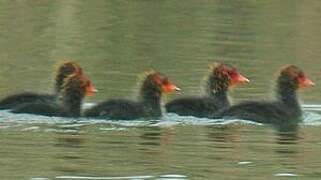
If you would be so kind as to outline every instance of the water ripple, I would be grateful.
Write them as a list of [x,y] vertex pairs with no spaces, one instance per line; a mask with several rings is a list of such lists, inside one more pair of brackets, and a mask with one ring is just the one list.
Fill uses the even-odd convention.
[[166,175],[162,175],[158,176],[159,177],[149,175],[139,176],[132,176],[114,177],[102,177],[84,176],[58,176],[54,178],[56,179],[76,179],[93,180],[130,180],[141,180],[148,179],[165,180],[183,180],[187,179],[187,176],[183,175],[175,174],[170,174]]
[[[233,124],[256,125],[258,126],[262,124],[251,121],[238,119],[234,119],[228,120],[218,119],[198,118],[190,116],[179,116],[175,114],[171,113],[166,113],[163,117],[159,119],[147,120],[140,119],[136,120],[107,120],[103,119],[83,118],[74,118],[52,117],[43,116],[26,114],[13,114],[3,109],[0,113],[0,117],[1,129],[10,129],[8,128],[18,127],[22,124],[28,124],[31,126],[24,126],[19,130],[24,131],[37,131],[41,130],[41,126],[38,126],[38,124],[45,124],[49,126],[56,126],[54,127],[46,127],[45,130],[47,132],[78,132],[83,127],[94,124],[105,124],[104,127],[99,127],[99,131],[122,131],[126,130],[131,127],[171,127],[179,125],[192,125],[201,126],[224,125]],[[321,114],[317,112],[321,111],[321,105],[303,105],[303,125],[309,125],[316,126],[321,125]]]
[[273,176],[280,177],[297,177],[298,175],[297,174],[289,173],[278,173]]

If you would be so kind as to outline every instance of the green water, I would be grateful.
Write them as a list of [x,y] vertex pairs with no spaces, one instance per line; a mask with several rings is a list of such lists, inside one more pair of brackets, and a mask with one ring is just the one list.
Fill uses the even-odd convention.
[[17,116],[0,110],[0,165],[0,179],[160,179],[321,179],[320,134],[321,70],[321,1],[311,0],[166,0],[92,0],[88,1],[72,0],[32,0],[24,1],[2,0],[0,4],[0,93],[1,97],[17,92],[26,91],[51,92],[53,87],[53,77],[54,65],[63,59],[70,59],[80,64],[99,91],[95,96],[86,99],[86,102],[97,102],[112,97],[135,97],[138,82],[146,69],[153,68],[165,74],[183,90],[179,93],[164,97],[164,102],[177,97],[200,94],[202,81],[208,72],[208,65],[216,60],[237,66],[240,72],[252,81],[248,84],[234,88],[230,95],[235,103],[243,100],[266,99],[273,97],[273,81],[279,68],[286,64],[294,64],[300,66],[315,83],[315,87],[300,92],[300,98],[305,105],[312,104],[317,105],[312,114],[311,108],[306,108],[305,121],[295,129],[283,129],[244,122],[240,122],[223,124],[213,120],[167,115],[162,119],[154,122],[98,122],[86,119],[65,119],[34,116]]

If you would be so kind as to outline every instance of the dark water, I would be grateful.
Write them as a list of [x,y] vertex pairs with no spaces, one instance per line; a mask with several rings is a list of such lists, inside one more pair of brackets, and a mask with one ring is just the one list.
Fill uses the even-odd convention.
[[181,93],[165,97],[164,101],[180,96],[200,94],[202,81],[208,72],[207,65],[217,60],[237,66],[242,73],[250,79],[251,83],[234,89],[231,93],[234,102],[250,99],[270,99],[273,94],[273,80],[278,69],[285,64],[295,64],[301,67],[317,85],[299,93],[304,105],[304,122],[297,127],[275,127],[237,120],[226,122],[219,120],[200,119],[167,114],[161,119],[148,122],[139,120],[127,122],[107,121],[96,121],[92,119],[70,119],[23,115],[15,115],[0,110],[0,179],[30,179],[34,180],[55,179],[154,179],[162,180],[207,179],[321,179],[321,133],[320,129],[321,121],[321,35],[321,2],[310,0],[271,0],[267,1],[245,0],[206,0],[198,1],[190,0],[156,1],[134,0],[85,1],[73,0],[33,0],[25,1],[3,0],[0,4],[0,97],[25,90],[47,92],[52,90],[54,65],[62,59],[71,59],[79,63],[99,90],[97,94],[85,101],[94,103],[109,97],[135,97],[138,81],[146,69],[153,68],[165,73],[182,89]]

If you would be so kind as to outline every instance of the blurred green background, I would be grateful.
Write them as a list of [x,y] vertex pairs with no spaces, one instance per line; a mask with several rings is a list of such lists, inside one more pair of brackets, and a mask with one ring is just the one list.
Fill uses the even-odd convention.
[[305,103],[319,103],[321,91],[320,69],[321,55],[320,51],[321,45],[321,2],[312,0],[271,0],[267,1],[247,0],[203,0],[199,1],[189,0],[173,0],[151,1],[139,0],[129,1],[125,0],[91,1],[65,0],[40,0],[20,1],[2,0],[0,4],[0,90],[1,96],[24,90],[28,91],[51,92],[53,85],[53,66],[62,59],[70,59],[79,63],[100,92],[87,101],[98,101],[105,98],[120,96],[133,96],[137,88],[136,83],[143,71],[149,68],[154,68],[166,74],[182,89],[181,93],[168,97],[199,94],[202,80],[208,72],[208,64],[217,61],[233,64],[239,68],[240,72],[250,79],[251,83],[237,88],[232,92],[232,96],[235,101],[258,98],[266,98],[271,94],[275,74],[283,64],[295,64],[303,68],[310,78],[318,85],[302,94]]

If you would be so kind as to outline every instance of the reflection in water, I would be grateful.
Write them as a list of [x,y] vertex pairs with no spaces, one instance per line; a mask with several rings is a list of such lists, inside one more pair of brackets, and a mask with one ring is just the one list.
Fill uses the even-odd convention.
[[291,124],[289,124],[275,125],[276,131],[277,129],[276,135],[278,145],[279,144],[286,144],[284,145],[291,144],[297,144],[299,139],[300,139],[299,134],[299,125],[295,123]]
[[291,124],[289,124],[275,125],[276,131],[276,135],[275,133],[276,139],[276,143],[280,145],[276,147],[275,152],[280,154],[281,155],[286,157],[289,156],[295,157],[298,152],[298,150],[296,146],[295,145],[299,143],[300,138],[299,133],[299,125],[295,123]]
[[147,129],[146,129],[140,137],[141,137],[143,141],[142,140],[141,145],[146,146],[160,146],[160,140],[162,135],[161,133],[161,129],[159,128],[153,128],[152,131],[151,131]]
[[[239,125],[235,125],[231,124],[230,125],[216,126],[209,126],[206,128],[208,133],[208,136],[210,144],[209,146],[213,148],[214,150],[215,151],[220,152],[224,152],[224,154],[228,154],[229,153],[230,158],[234,159],[235,157],[235,161],[239,161],[239,158],[237,154],[238,153],[234,154],[240,147],[241,138],[242,134],[241,129],[243,128]],[[214,158],[223,158],[218,156]]]
[[[163,146],[164,146],[168,144],[171,144],[171,140],[173,133],[174,130],[171,128],[162,128],[154,127],[152,128],[144,128],[144,132],[143,133],[140,137],[141,137],[143,141],[142,145]],[[144,142],[145,141],[147,142]]]
[[283,166],[284,167],[278,171],[280,171],[287,172],[285,173],[281,173],[274,175],[277,176],[290,176],[295,175],[296,170],[297,162],[300,161],[301,156],[302,156],[300,148],[297,146],[300,146],[300,139],[301,139],[299,131],[300,131],[299,125],[294,123],[295,124],[284,124],[276,126],[276,131],[275,135],[276,139],[276,144],[274,150],[278,158],[276,158],[279,164]]
[[298,150],[296,146],[293,146],[298,143],[298,137],[296,133],[278,133],[277,136],[277,141],[276,143],[280,145],[273,150],[277,153],[286,157],[287,156],[292,156],[298,153]]
[[221,126],[209,126],[208,128],[209,132],[208,135],[210,139],[211,140],[215,142],[222,143],[234,143],[240,141],[240,132],[239,128],[241,128],[241,126],[235,125],[225,125]]
[[54,167],[53,166],[53,170],[58,172],[70,174],[77,174],[81,173],[81,170],[77,164],[82,162],[84,161],[84,157],[79,152],[83,149],[84,149],[85,140],[80,134],[76,133],[64,133],[60,134],[57,134],[56,138],[56,142],[54,145],[58,150],[59,153],[55,154],[53,158],[60,163],[58,163],[58,166]]
[[79,136],[81,135],[73,134],[66,134],[61,137],[57,137],[57,143],[54,145],[58,147],[71,148],[81,148],[85,141]]

